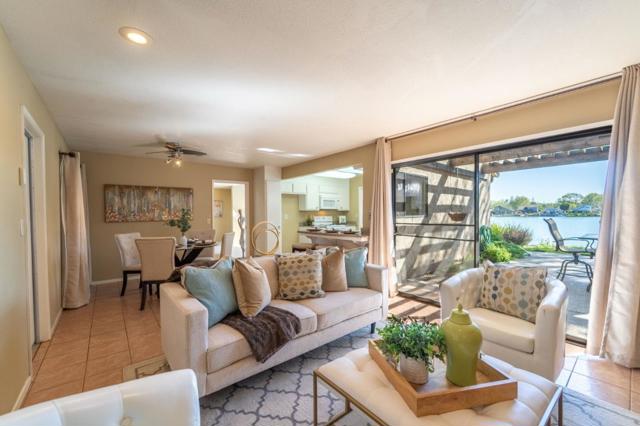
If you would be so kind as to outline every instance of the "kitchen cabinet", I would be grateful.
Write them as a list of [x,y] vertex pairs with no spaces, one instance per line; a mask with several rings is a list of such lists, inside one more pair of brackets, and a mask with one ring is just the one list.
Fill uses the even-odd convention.
[[305,182],[297,180],[282,180],[281,183],[281,193],[286,194],[301,195],[306,194],[307,190],[307,185]]
[[306,186],[306,191],[304,195],[299,195],[299,211],[319,211],[319,186],[311,182],[307,182],[305,186]]

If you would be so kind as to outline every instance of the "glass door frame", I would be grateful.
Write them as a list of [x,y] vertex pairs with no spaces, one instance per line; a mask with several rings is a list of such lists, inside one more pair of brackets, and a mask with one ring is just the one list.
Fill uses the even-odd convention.
[[[565,140],[598,135],[610,134],[612,129],[612,125],[604,125],[585,130],[565,133],[522,141],[502,144],[490,147],[466,150],[445,154],[437,154],[419,159],[396,163],[392,164],[391,182],[392,206],[393,238],[393,249],[396,254],[396,237],[398,234],[398,226],[396,213],[396,176],[399,169],[403,167],[408,167],[426,163],[430,163],[459,157],[470,156],[474,156],[474,185],[473,189],[474,201],[474,228],[473,232],[474,236],[474,266],[479,267],[480,251],[479,237],[480,223],[480,155],[512,149],[538,145],[551,142],[557,142]],[[429,303],[434,303],[439,305],[437,302],[429,300]]]

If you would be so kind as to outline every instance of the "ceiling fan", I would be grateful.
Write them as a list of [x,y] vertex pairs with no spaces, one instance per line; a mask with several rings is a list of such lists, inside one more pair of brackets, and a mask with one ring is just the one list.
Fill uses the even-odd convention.
[[207,154],[204,152],[184,147],[180,143],[176,142],[163,142],[165,149],[164,151],[147,152],[146,154],[166,154],[167,156],[166,164],[172,164],[179,168],[182,164],[183,155],[204,156]]

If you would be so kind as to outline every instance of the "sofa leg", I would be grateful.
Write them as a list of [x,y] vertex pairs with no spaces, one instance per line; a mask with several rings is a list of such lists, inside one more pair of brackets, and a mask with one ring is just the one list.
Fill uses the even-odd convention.
[[376,327],[376,323],[374,322],[375,323],[371,323],[370,328],[370,334],[374,334],[375,332]]

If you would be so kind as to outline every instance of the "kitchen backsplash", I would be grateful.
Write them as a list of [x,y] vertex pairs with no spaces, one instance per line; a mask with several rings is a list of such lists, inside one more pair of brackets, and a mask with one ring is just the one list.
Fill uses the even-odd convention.
[[329,216],[333,217],[333,223],[338,225],[338,216],[347,215],[348,211],[324,210],[320,210],[316,212],[300,212],[302,222],[299,224],[304,227],[306,219],[310,217],[312,221],[314,216]]

